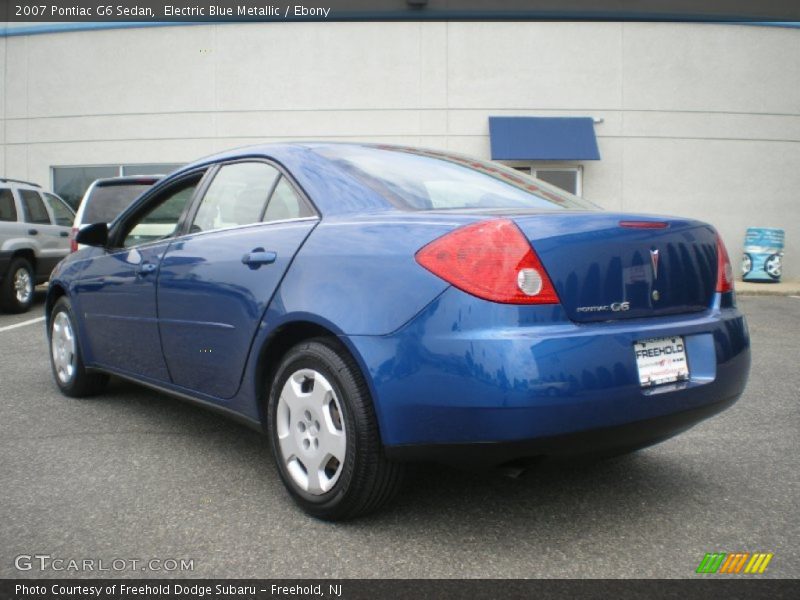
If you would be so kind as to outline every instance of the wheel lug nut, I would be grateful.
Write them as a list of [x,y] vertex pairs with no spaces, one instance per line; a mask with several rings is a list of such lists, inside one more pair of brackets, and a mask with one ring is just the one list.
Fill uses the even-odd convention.
[[307,409],[304,414],[306,421],[310,422],[311,420],[311,415],[309,411]]

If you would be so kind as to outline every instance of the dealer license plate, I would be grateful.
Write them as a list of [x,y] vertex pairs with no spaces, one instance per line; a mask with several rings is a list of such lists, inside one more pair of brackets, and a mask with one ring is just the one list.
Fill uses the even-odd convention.
[[638,341],[634,343],[634,347],[640,383],[641,386],[646,387],[667,383],[688,380],[689,372],[683,337],[679,336],[668,337]]

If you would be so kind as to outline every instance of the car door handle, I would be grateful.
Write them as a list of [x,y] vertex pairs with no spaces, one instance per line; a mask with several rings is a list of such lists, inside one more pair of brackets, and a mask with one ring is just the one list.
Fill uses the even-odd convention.
[[61,231],[59,235],[61,236],[59,237],[68,237],[70,235],[69,232],[63,231]]
[[38,230],[36,229],[30,229],[27,231],[28,235],[36,235],[38,234]]
[[140,265],[137,271],[140,275],[146,275],[154,273],[157,269],[157,264],[145,262]]
[[261,265],[274,263],[277,258],[277,253],[272,251],[266,251],[262,248],[257,248],[242,257],[242,263],[247,265],[253,268],[257,268]]

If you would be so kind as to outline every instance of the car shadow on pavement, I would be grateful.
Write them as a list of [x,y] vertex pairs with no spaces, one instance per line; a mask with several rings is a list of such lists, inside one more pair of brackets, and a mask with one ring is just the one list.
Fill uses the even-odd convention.
[[[323,528],[337,528],[340,533],[385,530],[396,536],[423,536],[430,530],[449,529],[450,535],[467,540],[479,535],[484,544],[507,544],[508,536],[539,535],[541,531],[556,529],[580,532],[584,535],[659,518],[665,513],[679,514],[687,501],[687,490],[703,495],[704,481],[702,470],[694,467],[667,445],[677,443],[669,441],[662,445],[613,459],[542,461],[515,478],[498,470],[471,471],[432,464],[410,464],[404,485],[397,499],[380,512],[344,524],[314,523]],[[113,379],[107,395],[96,397],[94,401],[130,411],[172,433],[187,435],[187,444],[212,445],[204,450],[213,455],[214,447],[225,449],[226,458],[253,488],[250,492],[272,496],[296,519],[309,520],[285,493],[271,459],[268,437],[212,412],[124,381]]]

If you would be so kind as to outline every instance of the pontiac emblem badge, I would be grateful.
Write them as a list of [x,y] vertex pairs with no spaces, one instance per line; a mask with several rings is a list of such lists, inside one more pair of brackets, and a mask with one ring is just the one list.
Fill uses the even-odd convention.
[[653,271],[653,279],[657,279],[658,275],[659,255],[659,251],[656,249],[651,249],[650,252],[652,269]]

